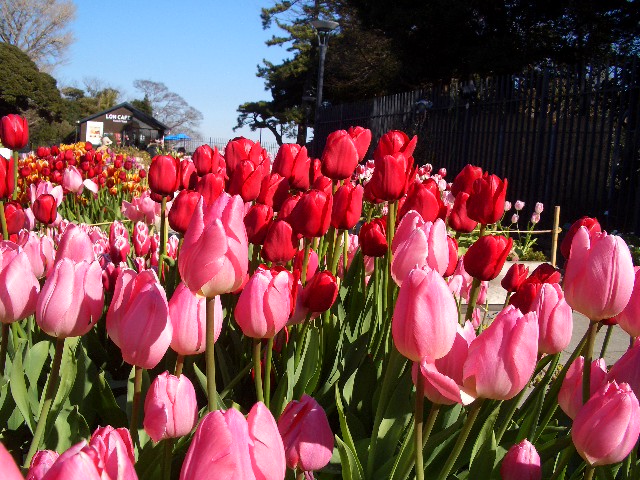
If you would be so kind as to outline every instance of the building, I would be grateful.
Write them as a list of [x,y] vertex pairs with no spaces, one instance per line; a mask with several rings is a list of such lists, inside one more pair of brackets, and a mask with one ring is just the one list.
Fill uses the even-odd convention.
[[78,140],[90,142],[95,145],[101,144],[103,137],[108,137],[114,144],[127,146],[131,145],[143,149],[150,143],[155,140],[163,137],[168,127],[151,116],[125,102],[82,119],[78,123]]

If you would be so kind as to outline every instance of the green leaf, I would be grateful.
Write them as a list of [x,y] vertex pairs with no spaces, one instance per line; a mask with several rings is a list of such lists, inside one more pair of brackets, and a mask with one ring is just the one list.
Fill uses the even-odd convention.
[[33,413],[31,408],[24,375],[24,370],[22,360],[23,352],[26,342],[21,340],[18,345],[15,353],[9,382],[12,396],[29,429],[33,434],[36,425]]
[[495,464],[497,452],[497,444],[495,436],[492,430],[490,437],[481,447],[472,461],[469,471],[469,477],[476,479],[486,479],[490,478],[492,472]]
[[[351,476],[351,478],[356,478],[360,479],[364,478],[364,471],[356,452],[357,452],[344,412],[341,396],[336,385],[335,393],[336,401],[336,405],[338,412],[342,436],[344,437],[346,446],[350,451],[349,460],[351,467],[352,472],[354,467],[357,471],[357,476]],[[341,460],[343,455],[341,450]]]
[[63,409],[54,419],[52,432],[48,436],[47,442],[45,444],[46,448],[61,452],[66,450],[73,445],[81,441],[90,437],[91,433],[85,418],[81,415],[77,406]]
[[486,419],[480,431],[477,436],[472,449],[469,461],[472,463],[477,453],[484,444],[490,441],[490,440],[494,435],[493,428],[499,413],[501,403],[498,403],[498,405],[489,415]]
[[358,460],[354,450],[353,450],[336,435],[335,437],[340,457],[342,468],[342,478],[348,480],[362,480],[363,478],[362,468]]

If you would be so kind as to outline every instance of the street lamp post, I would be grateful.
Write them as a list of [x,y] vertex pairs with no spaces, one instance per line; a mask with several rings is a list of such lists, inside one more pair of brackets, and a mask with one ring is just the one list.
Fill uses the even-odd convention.
[[319,46],[319,62],[316,97],[316,104],[314,120],[314,155],[318,156],[317,128],[320,108],[322,102],[324,67],[325,59],[329,36],[330,32],[337,28],[339,25],[336,21],[320,20],[315,20],[310,23],[315,29],[317,34]]

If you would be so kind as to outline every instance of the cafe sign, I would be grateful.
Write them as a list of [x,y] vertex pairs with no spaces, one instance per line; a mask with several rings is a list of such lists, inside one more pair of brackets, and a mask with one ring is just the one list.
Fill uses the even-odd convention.
[[132,120],[132,115],[116,114],[110,113],[112,114],[106,114],[106,120],[109,120],[116,123],[127,123]]

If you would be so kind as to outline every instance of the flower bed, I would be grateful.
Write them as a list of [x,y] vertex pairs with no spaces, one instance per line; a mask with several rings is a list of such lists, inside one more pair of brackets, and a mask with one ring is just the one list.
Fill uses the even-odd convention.
[[[284,144],[273,161],[259,144],[246,139],[231,140],[224,152],[201,145],[190,158],[156,155],[146,171],[132,159],[83,144],[43,148],[21,159],[0,159],[0,217],[4,239],[0,246],[0,474],[0,478],[58,479],[347,478],[355,479],[456,478],[637,478],[640,419],[638,368],[640,345],[634,344],[610,369],[592,353],[599,330],[623,329],[633,338],[640,334],[640,294],[628,247],[619,237],[601,232],[597,219],[580,218],[564,237],[560,250],[568,261],[563,272],[545,262],[530,271],[522,262],[503,269],[513,250],[518,218],[506,226],[508,181],[469,165],[449,183],[446,170],[414,165],[415,139],[395,130],[382,136],[371,160],[363,158],[372,138],[368,130],[357,127],[331,134],[321,159],[309,159],[305,147]],[[4,144],[19,150],[26,142],[26,125],[18,116],[3,117],[0,135]],[[591,326],[565,365],[559,365],[560,355],[572,339],[572,310],[588,315]],[[504,306],[495,316],[486,314],[491,289],[504,291]],[[533,246],[525,232],[518,245],[523,251]],[[543,209],[536,205],[529,232]]]

